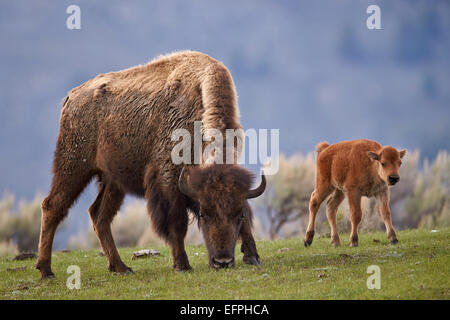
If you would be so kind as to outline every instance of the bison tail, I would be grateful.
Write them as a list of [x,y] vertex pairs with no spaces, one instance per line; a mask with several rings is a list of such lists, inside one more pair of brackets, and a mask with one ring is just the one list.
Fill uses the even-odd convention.
[[329,146],[329,143],[325,142],[321,142],[317,144],[316,148],[316,152],[319,154],[325,149]]

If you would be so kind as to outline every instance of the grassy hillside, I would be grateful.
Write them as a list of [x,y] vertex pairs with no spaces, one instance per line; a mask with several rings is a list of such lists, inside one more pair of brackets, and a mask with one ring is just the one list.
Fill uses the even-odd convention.
[[[425,230],[398,231],[399,245],[390,247],[384,233],[360,234],[360,247],[352,248],[345,246],[336,249],[331,247],[327,238],[316,239],[311,247],[305,249],[300,238],[272,241],[261,241],[256,243],[264,264],[259,268],[242,264],[242,254],[236,249],[236,268],[215,271],[207,266],[207,254],[204,246],[188,246],[187,252],[194,271],[178,275],[171,269],[171,256],[167,247],[160,248],[161,256],[144,259],[130,260],[135,248],[120,248],[122,259],[137,273],[127,276],[116,275],[108,272],[106,258],[98,255],[98,251],[76,251],[67,253],[57,252],[53,254],[53,270],[57,276],[53,280],[39,281],[39,272],[33,268],[35,260],[12,261],[12,257],[0,257],[0,299],[450,299],[450,229],[443,229],[436,232]],[[81,270],[81,289],[69,290],[66,286],[68,265],[78,265]],[[369,290],[366,285],[369,265],[378,265],[381,270],[381,289]],[[349,235],[342,235],[340,239],[345,240]]]

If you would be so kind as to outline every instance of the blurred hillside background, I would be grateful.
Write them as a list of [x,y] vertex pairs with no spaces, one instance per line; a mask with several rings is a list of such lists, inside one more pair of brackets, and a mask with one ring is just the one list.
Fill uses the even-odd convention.
[[[21,232],[34,235],[39,232],[40,202],[50,187],[52,158],[57,136],[61,101],[70,89],[99,74],[145,63],[160,54],[183,49],[202,51],[224,62],[233,75],[239,97],[242,125],[246,128],[280,128],[280,150],[284,155],[279,175],[273,178],[272,185],[282,186],[253,205],[258,215],[257,226],[259,237],[303,235],[304,199],[293,197],[292,193],[308,198],[313,186],[314,168],[311,152],[318,141],[325,140],[332,143],[342,140],[365,138],[408,149],[409,176],[400,183],[393,205],[394,226],[400,228],[448,224],[450,177],[449,156],[445,150],[450,150],[450,1],[343,1],[258,0],[240,1],[175,0],[161,1],[0,1],[0,199],[0,240],[5,248],[32,248],[37,244],[18,244]],[[54,247],[59,250],[68,246],[88,246],[90,225],[87,209],[96,196],[96,189],[92,184],[84,193],[57,234]],[[127,230],[125,217],[142,220],[145,210],[144,204],[134,199],[127,199],[116,229]],[[81,7],[81,30],[66,29],[66,9],[71,3]],[[366,7],[375,3],[381,7],[381,30],[368,30]],[[152,238],[151,231],[142,231],[134,243],[149,243],[141,235]],[[277,229],[277,216],[289,215],[281,228]],[[367,212],[373,212],[373,203],[367,201]],[[380,228],[378,221],[372,224],[367,221],[369,227]],[[198,232],[192,235],[192,241],[199,241]],[[342,219],[343,229],[347,219]]]

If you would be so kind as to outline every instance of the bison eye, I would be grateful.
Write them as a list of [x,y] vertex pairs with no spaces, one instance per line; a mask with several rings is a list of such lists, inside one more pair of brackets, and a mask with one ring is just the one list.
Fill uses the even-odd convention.
[[202,212],[199,213],[199,218],[204,218],[204,216]]

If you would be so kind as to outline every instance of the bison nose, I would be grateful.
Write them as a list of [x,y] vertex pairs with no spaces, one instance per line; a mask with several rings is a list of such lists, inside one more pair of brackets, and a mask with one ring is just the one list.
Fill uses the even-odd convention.
[[230,257],[232,258],[226,257],[228,258],[212,258],[212,264],[214,268],[225,268],[233,266],[234,262],[234,258]]
[[224,264],[227,264],[232,262],[233,258],[223,258],[221,259],[214,259],[216,262]]
[[395,185],[400,179],[401,178],[397,175],[391,175],[387,178],[389,179],[389,184],[391,185]]

